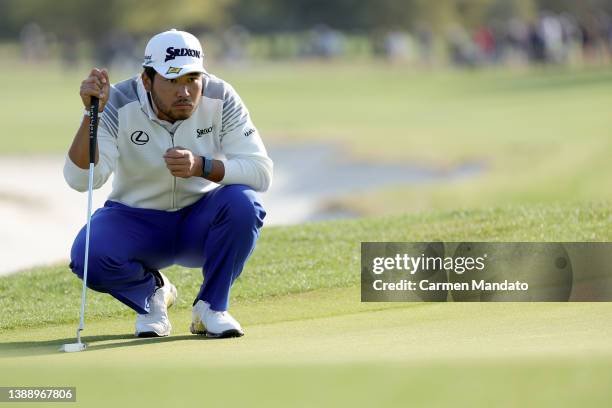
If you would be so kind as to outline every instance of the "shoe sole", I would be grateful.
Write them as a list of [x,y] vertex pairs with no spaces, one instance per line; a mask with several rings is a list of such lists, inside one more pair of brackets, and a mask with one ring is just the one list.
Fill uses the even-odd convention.
[[144,332],[138,333],[137,332],[136,337],[141,338],[149,338],[162,337],[166,337],[170,335],[168,334],[159,334],[155,332],[151,331],[152,332]]
[[190,331],[192,334],[204,336],[208,338],[216,339],[229,338],[235,338],[244,336],[244,332],[240,331],[236,329],[227,330],[221,333],[215,333],[209,332],[205,330],[196,330],[194,327],[193,322],[190,327]]
[[221,333],[212,333],[207,331],[203,334],[208,338],[216,339],[231,338],[235,338],[244,336],[244,333],[240,331],[235,329],[230,329],[232,330],[227,330]]

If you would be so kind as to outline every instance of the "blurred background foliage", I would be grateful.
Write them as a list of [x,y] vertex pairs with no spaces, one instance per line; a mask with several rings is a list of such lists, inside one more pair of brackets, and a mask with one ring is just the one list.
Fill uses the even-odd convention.
[[211,32],[235,24],[255,33],[268,33],[291,30],[307,29],[319,23],[345,31],[370,32],[393,29],[413,29],[426,20],[438,31],[458,22],[468,28],[474,28],[493,19],[519,18],[525,20],[536,19],[539,10],[570,13],[588,25],[602,12],[612,13],[612,0],[432,0],[337,0],[333,1],[315,0],[175,0],[171,2],[160,0],[63,0],[59,1],[37,0],[0,0],[0,38],[7,39],[18,37],[23,26],[29,23],[38,23],[44,31],[52,32],[60,38],[77,35],[95,42],[100,40],[110,31],[115,30],[144,35],[159,31],[159,27],[177,26],[197,32]]
[[568,12],[587,22],[602,11],[612,13],[612,0],[433,0],[337,0],[333,1],[315,0],[177,0],[170,2],[162,0],[107,0],[102,2],[95,0],[1,0],[0,5],[0,38],[16,37],[25,24],[35,22],[59,36],[76,34],[95,40],[111,30],[122,30],[137,34],[147,34],[158,31],[159,26],[178,25],[196,31],[213,31],[232,24],[238,24],[254,32],[274,32],[297,29],[305,29],[317,24],[325,24],[338,29],[364,31],[385,30],[391,28],[414,28],[421,20],[429,21],[438,29],[457,22],[473,28],[491,19],[514,17],[525,19],[535,19],[538,10],[549,10],[555,12]]

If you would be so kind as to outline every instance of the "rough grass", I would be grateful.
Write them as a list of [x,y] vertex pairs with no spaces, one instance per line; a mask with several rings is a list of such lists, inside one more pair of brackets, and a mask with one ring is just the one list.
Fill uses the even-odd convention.
[[[612,207],[604,206],[568,206],[521,207],[517,206],[486,210],[437,212],[356,220],[306,224],[297,226],[264,229],[256,250],[232,292],[233,301],[265,299],[269,297],[322,289],[351,286],[359,283],[360,241],[428,241],[433,240],[456,241],[608,241],[612,239]],[[64,264],[46,268],[39,268],[0,279],[0,308],[3,312],[0,322],[0,329],[36,326],[77,321],[80,298],[80,283]],[[203,279],[199,270],[175,267],[167,269],[167,274],[182,293],[176,309],[189,309]],[[94,320],[113,316],[128,315],[134,313],[108,296],[89,291],[87,320]]]
[[199,271],[173,268],[167,273],[180,289],[181,301],[169,311],[174,328],[172,336],[160,339],[134,339],[133,334],[134,314],[108,296],[89,292],[85,338],[89,348],[85,353],[63,354],[57,351],[61,344],[74,342],[80,296],[80,282],[63,266],[42,268],[0,279],[1,336],[0,341],[0,384],[20,386],[77,386],[77,406],[99,407],[153,404],[185,406],[206,401],[207,406],[227,406],[229,395],[233,405],[277,407],[298,406],[465,406],[536,407],[605,406],[609,402],[612,367],[610,303],[479,303],[475,304],[361,303],[359,299],[359,241],[480,240],[540,241],[611,240],[612,207],[604,206],[508,207],[477,211],[433,212],[403,216],[320,223],[265,229],[256,252],[233,290],[232,313],[243,322],[247,335],[239,340],[211,341],[189,334],[190,304],[200,282]]

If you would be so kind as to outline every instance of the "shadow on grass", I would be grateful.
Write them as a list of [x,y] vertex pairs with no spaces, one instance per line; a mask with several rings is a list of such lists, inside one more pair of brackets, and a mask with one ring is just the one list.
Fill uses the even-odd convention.
[[[87,344],[87,351],[94,351],[107,349],[146,345],[147,344],[168,342],[184,340],[214,340],[205,336],[197,335],[190,335],[174,336],[151,338],[137,338],[132,334],[117,334],[113,335],[83,336],[82,341]],[[66,338],[40,341],[24,341],[0,343],[0,359],[27,356],[47,355],[60,354],[60,348],[63,344],[76,343],[75,337]],[[117,340],[110,343],[101,343],[113,340]]]

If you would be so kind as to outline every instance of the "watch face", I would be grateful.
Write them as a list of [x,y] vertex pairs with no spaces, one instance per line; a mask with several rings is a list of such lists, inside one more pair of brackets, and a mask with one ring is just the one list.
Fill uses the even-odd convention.
[[212,159],[206,159],[206,157],[202,156],[202,177],[207,178],[210,174],[212,170]]

